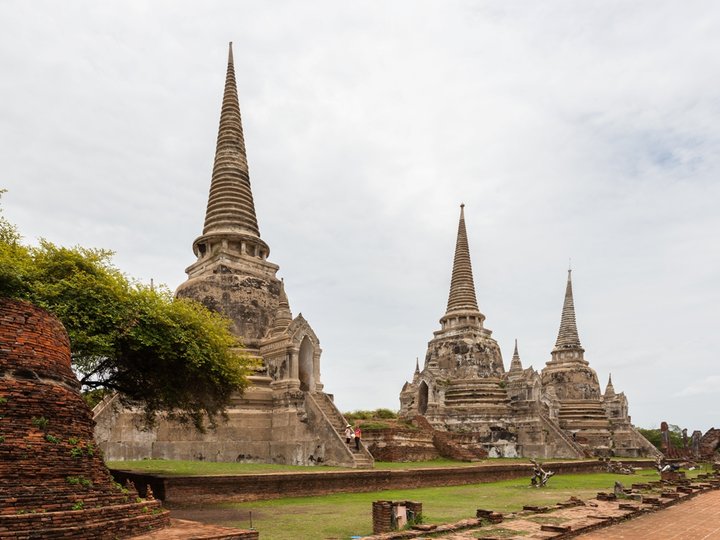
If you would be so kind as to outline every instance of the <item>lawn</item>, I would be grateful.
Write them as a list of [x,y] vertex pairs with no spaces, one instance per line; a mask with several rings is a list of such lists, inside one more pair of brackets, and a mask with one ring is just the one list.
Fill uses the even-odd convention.
[[[284,472],[314,472],[328,470],[354,470],[348,468],[324,466],[313,467],[301,466],[249,463],[157,460],[140,460],[136,461],[107,461],[107,467],[116,469],[131,470],[148,473],[183,476],[249,474]],[[375,462],[375,470],[388,470],[411,469],[443,467],[465,467],[499,463],[519,463],[530,464],[527,458],[498,458],[473,463],[441,459],[418,462]],[[543,460],[543,462],[562,461],[568,460]]]
[[378,500],[411,500],[423,502],[424,523],[448,523],[474,516],[477,508],[508,512],[519,510],[526,504],[549,505],[576,496],[589,499],[599,491],[611,491],[616,480],[628,487],[631,483],[644,482],[658,479],[658,474],[651,470],[645,470],[631,476],[602,473],[570,475],[558,475],[551,478],[547,487],[542,489],[530,488],[528,478],[473,485],[387,491],[278,499],[276,500],[183,507],[171,507],[173,516],[240,528],[249,528],[251,511],[254,526],[263,538],[282,540],[323,539],[327,538],[348,539],[355,535],[366,535],[372,533],[371,512],[372,502]]

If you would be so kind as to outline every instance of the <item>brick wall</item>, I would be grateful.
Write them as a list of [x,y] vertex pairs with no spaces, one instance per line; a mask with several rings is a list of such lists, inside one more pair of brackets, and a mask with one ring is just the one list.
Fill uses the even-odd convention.
[[0,539],[51,538],[95,539],[110,535],[122,538],[169,524],[169,515],[156,500],[137,500],[137,493],[115,485],[93,440],[93,423],[88,409],[79,393],[79,384],[71,369],[68,336],[59,321],[43,310],[24,302],[0,298]]

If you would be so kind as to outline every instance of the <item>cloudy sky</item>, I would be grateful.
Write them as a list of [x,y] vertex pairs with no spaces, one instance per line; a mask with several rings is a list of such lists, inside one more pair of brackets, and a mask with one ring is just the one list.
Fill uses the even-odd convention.
[[478,301],[508,366],[515,337],[524,363],[540,369],[549,358],[558,330],[568,262],[572,259],[578,327],[587,357],[604,385],[610,372],[616,389],[628,395],[634,423],[651,428],[663,420],[696,430],[720,425],[720,211],[720,3],[708,1],[464,1],[324,2],[54,1],[0,0],[0,187],[8,190],[2,201],[4,213],[31,243],[41,236],[60,244],[111,248],[117,264],[127,275],[177,288],[194,259],[190,244],[201,231],[210,178],[229,40],[234,42],[236,69],[252,183],[261,233],[285,281],[294,315],[301,311],[314,327],[323,347],[322,380],[342,410],[399,406],[398,394],[445,312],[460,203],[464,201]]

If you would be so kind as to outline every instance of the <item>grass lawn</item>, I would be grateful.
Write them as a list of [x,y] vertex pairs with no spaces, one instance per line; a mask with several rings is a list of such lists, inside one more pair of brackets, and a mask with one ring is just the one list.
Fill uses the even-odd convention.
[[[199,475],[217,475],[250,474],[284,472],[314,472],[328,470],[353,470],[348,468],[324,466],[313,467],[285,465],[224,462],[187,461],[159,460],[139,460],[137,461],[108,461],[107,466],[111,468],[138,471],[157,474],[190,476]],[[375,462],[375,470],[389,470],[446,467],[465,467],[499,463],[520,463],[529,464],[529,460],[525,458],[497,458],[472,463],[441,459],[419,462]],[[543,460],[543,463],[568,460]]]
[[245,503],[232,503],[186,507],[171,507],[174,516],[241,528],[249,527],[249,516],[252,511],[254,526],[263,538],[278,540],[324,539],[329,538],[348,539],[354,535],[366,535],[372,533],[371,504],[377,500],[414,500],[423,503],[424,523],[448,523],[475,516],[475,509],[482,508],[505,512],[520,510],[525,504],[548,505],[576,496],[590,499],[599,491],[611,491],[616,480],[628,487],[632,483],[645,482],[658,479],[658,474],[652,470],[643,470],[632,476],[601,473],[594,474],[558,475],[551,478],[546,489],[529,488],[529,478],[474,485],[406,490],[393,490],[377,492],[291,498]]

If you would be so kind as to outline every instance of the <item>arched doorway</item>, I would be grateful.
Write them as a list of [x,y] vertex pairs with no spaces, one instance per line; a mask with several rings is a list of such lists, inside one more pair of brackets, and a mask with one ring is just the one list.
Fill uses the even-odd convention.
[[424,381],[422,381],[419,386],[418,395],[418,411],[420,415],[424,415],[427,411],[428,403],[428,395],[429,389],[427,383]]
[[303,339],[299,351],[299,370],[300,388],[304,391],[314,391],[315,385],[313,363],[314,349],[312,344],[306,335]]

